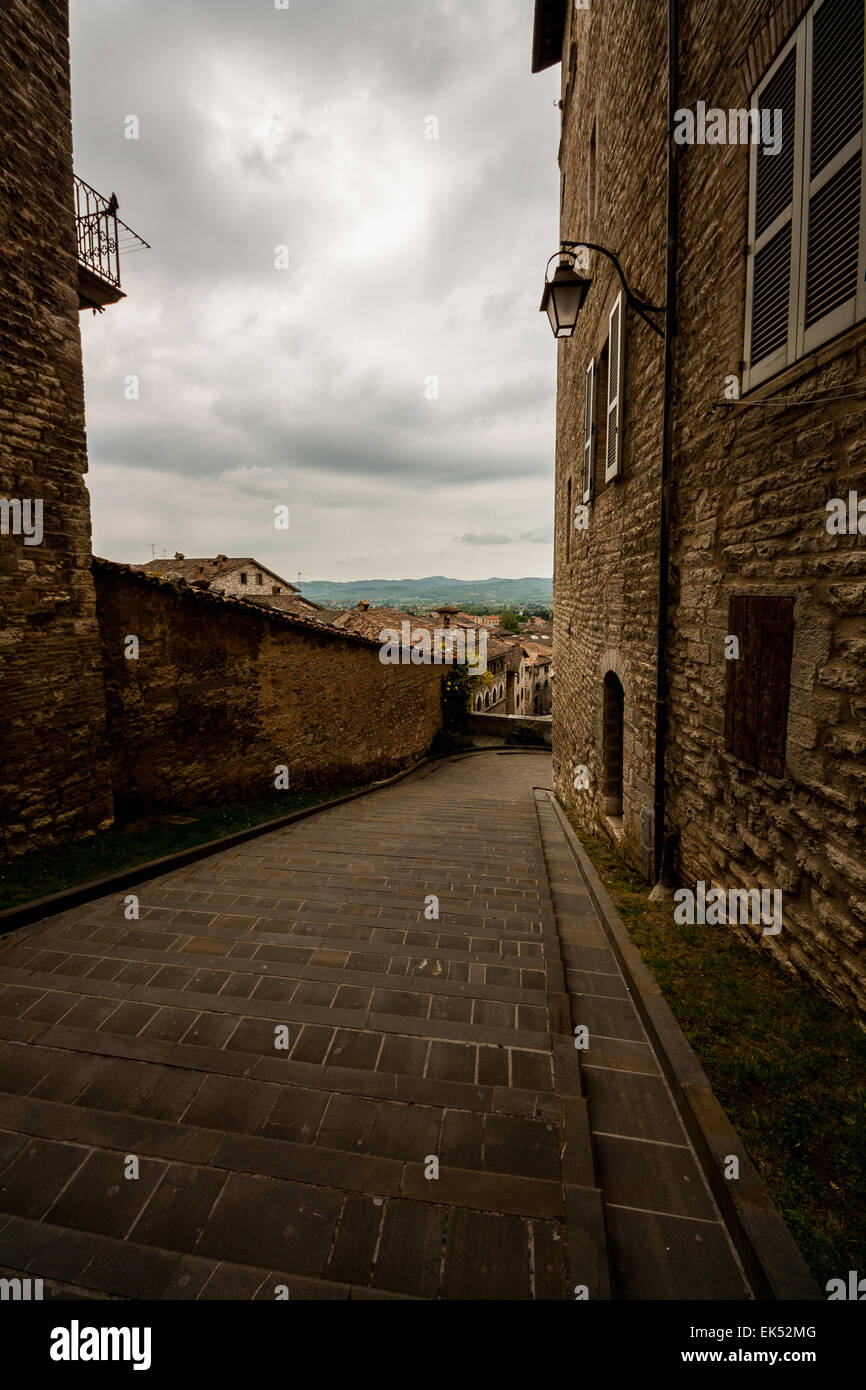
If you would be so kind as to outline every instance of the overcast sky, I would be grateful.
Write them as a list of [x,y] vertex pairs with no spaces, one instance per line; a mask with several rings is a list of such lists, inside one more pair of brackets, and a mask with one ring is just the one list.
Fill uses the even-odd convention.
[[[72,0],[72,89],[76,171],[102,193],[117,192],[121,217],[153,246],[121,263],[127,299],[100,315],[82,314],[94,551],[113,560],[140,562],[162,553],[253,555],[288,578],[326,579],[550,575],[552,566],[555,345],[538,308],[546,260],[558,243],[558,69],[530,75],[533,0],[293,0],[285,11],[270,0]],[[275,506],[290,507],[289,532],[274,529]],[[126,399],[126,378],[139,378],[139,399]],[[138,117],[139,139],[125,139],[129,116]],[[288,269],[275,268],[277,247],[287,247]]]

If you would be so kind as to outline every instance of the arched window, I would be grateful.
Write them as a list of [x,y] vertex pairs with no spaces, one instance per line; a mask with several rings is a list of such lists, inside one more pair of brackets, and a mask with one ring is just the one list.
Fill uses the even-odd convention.
[[490,701],[490,693],[488,690],[485,695],[485,708],[489,707]]
[[603,763],[602,808],[606,815],[614,817],[623,816],[623,746],[624,692],[621,682],[614,672],[608,671],[604,678],[603,697]]

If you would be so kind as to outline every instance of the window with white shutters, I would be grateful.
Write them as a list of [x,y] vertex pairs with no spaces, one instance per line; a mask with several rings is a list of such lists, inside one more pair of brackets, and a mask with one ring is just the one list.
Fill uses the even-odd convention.
[[805,352],[853,324],[856,318],[861,247],[861,191],[863,180],[864,19],[864,0],[825,0],[808,15],[806,33],[808,69],[812,77],[807,92],[807,114],[804,156],[804,252],[801,265],[799,352]]
[[594,357],[586,371],[585,381],[584,432],[582,484],[582,500],[584,504],[589,503],[593,497],[596,447],[596,400],[598,368]]
[[622,293],[617,298],[610,313],[608,342],[609,346],[608,367],[606,436],[605,483],[609,482],[620,475],[622,470],[622,444],[624,364],[624,307]]
[[781,112],[781,149],[775,155],[762,143],[752,146],[747,286],[744,389],[754,387],[866,315],[864,208],[864,144],[863,137],[865,0],[819,0],[806,15],[755,92],[751,105],[764,113]]

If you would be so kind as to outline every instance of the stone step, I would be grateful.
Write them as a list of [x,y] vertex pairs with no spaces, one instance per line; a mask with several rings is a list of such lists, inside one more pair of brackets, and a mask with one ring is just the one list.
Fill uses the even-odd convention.
[[198,1073],[127,1059],[98,1059],[86,1054],[52,1054],[46,1051],[34,1055],[17,1088],[8,1080],[0,1094],[0,1129],[169,1158],[210,1163],[221,1137],[251,1146],[260,1143],[264,1171],[313,1183],[320,1171],[334,1187],[397,1195],[404,1165],[422,1165],[433,1155],[442,1169],[459,1168],[493,1177],[529,1178],[555,1184],[560,1179],[560,1146],[555,1105],[548,1104],[546,1114],[517,1115],[500,1112],[492,1095],[487,1110],[469,1112],[450,1107],[270,1083],[252,1078]]
[[[414,940],[410,931],[385,929],[376,939],[368,928],[351,935],[351,929],[322,923],[299,923],[272,931],[230,926],[225,918],[214,920],[205,915],[197,922],[193,913],[186,914],[187,922],[168,922],[146,916],[135,922],[125,923],[120,907],[109,919],[86,915],[75,929],[76,944],[126,943],[150,948],[156,951],[178,950],[180,942],[205,943],[193,945],[190,949],[225,957],[249,958],[270,947],[296,952],[285,959],[301,959],[304,954],[325,949],[357,955],[370,955],[409,961],[422,957],[487,966],[519,963],[522,968],[545,956],[545,926],[548,939],[553,939],[553,917],[545,923],[539,918],[537,933],[520,937],[491,932],[484,938],[467,933],[462,939],[454,930],[433,935],[425,932]],[[71,936],[61,925],[43,939],[45,946],[62,951]]]
[[[496,984],[482,983],[482,967],[467,971],[468,979],[443,978],[426,969],[415,971],[411,977],[363,971],[360,984],[346,984],[346,968],[302,964],[262,955],[258,957],[227,957],[162,951],[115,943],[60,949],[41,950],[23,946],[0,957],[0,984],[25,985],[33,972],[52,977],[56,983],[49,988],[65,989],[64,977],[71,976],[78,979],[115,981],[119,986],[150,985],[161,987],[172,982],[172,971],[179,990],[183,989],[196,973],[221,972],[216,992],[243,998],[252,996],[262,976],[291,985],[302,985],[306,991],[321,992],[322,985],[331,985],[331,1002],[337,1007],[368,1010],[374,989],[402,992],[409,981],[423,980],[423,994],[446,998],[487,1000],[518,1004],[527,1003],[526,988],[502,983],[503,971],[496,972]],[[542,990],[541,968],[533,963],[533,989]],[[339,991],[340,1001],[333,999]],[[543,962],[545,973],[549,963]]]
[[[539,1297],[564,1297],[563,1189],[561,1183],[443,1167],[438,1182],[428,1180],[422,1163],[398,1163],[188,1126],[135,1121],[132,1117],[3,1097],[1,1124],[13,1124],[18,1134],[0,1133],[14,1145],[0,1165],[0,1214],[47,1224],[48,1240],[59,1227],[58,1248],[63,1261],[92,1250],[91,1236],[114,1239],[115,1259],[108,1288],[117,1293],[119,1272],[137,1266],[140,1247],[155,1247],[162,1267],[166,1253],[289,1272],[293,1277],[371,1285],[374,1289],[423,1296],[484,1296],[484,1279],[503,1296],[513,1278],[515,1297],[525,1273]],[[81,1270],[40,1262],[43,1232],[27,1228],[28,1272],[89,1285]],[[467,1241],[483,1264],[480,1288],[467,1292],[476,1264],[466,1265]],[[0,1226],[0,1245],[6,1265],[17,1265]],[[131,1153],[138,1159],[138,1177],[125,1178]],[[516,1259],[525,1265],[519,1279],[509,1269]],[[535,1275],[530,1270],[528,1250],[536,1249]],[[315,1288],[304,1296],[327,1297],[327,1289]]]
[[[70,1026],[87,1026],[132,1036],[146,1030],[160,1037],[159,1016],[161,1009],[190,1014],[189,1020],[177,1018],[177,1029],[190,1026],[201,1012],[246,1026],[250,1036],[268,1042],[265,1051],[274,1051],[276,1027],[287,1026],[292,1053],[301,1028],[319,1029],[340,1030],[424,1038],[432,1042],[452,1042],[537,1052],[549,1051],[546,1007],[541,1001],[536,1005],[463,1000],[446,1008],[433,1008],[433,995],[422,1005],[425,996],[396,990],[374,990],[367,1009],[341,1008],[323,1004],[304,1004],[269,996],[283,994],[282,988],[268,988],[262,995],[246,998],[205,991],[122,984],[115,981],[33,972],[0,987],[0,1016],[25,1017],[31,1010],[61,1022],[65,1002],[78,996],[79,1004],[70,1004]],[[325,1055],[304,1057],[312,1061],[322,1061]],[[520,1027],[521,1021],[534,1027]]]
[[[37,1084],[51,1066],[41,1055],[57,1051],[64,1062],[64,1052],[75,1056],[140,1061],[188,1071],[249,1077],[283,1086],[295,1086],[389,1099],[405,1098],[408,1104],[438,1105],[446,1108],[544,1118],[555,1112],[555,1095],[550,1088],[526,1088],[504,1084],[478,1084],[401,1071],[370,1070],[333,1064],[325,1066],[299,1061],[279,1060],[272,1055],[262,1057],[196,1042],[172,1042],[141,1038],[125,1038],[120,1035],[58,1025],[27,1023],[23,1020],[0,1018],[0,1038],[6,1038],[11,1052],[0,1055],[6,1087],[13,1091],[12,1075],[19,1075],[26,1094],[28,1076]],[[410,1050],[395,1060],[411,1063],[414,1055]]]
[[[64,1227],[70,1253],[87,1237],[128,1246],[133,1262],[100,1292],[125,1296],[142,1251],[266,1272],[276,1270],[351,1292],[433,1298],[572,1298],[578,1281],[596,1298],[610,1297],[602,1197],[595,1180],[589,1105],[573,1043],[565,972],[585,965],[563,960],[526,760],[491,761],[491,786],[478,784],[477,761],[450,765],[418,789],[406,784],[190,865],[140,887],[141,920],[127,923],[119,894],[24,929],[0,965],[0,1211],[35,1225],[26,1240],[36,1254],[40,1229]],[[579,951],[587,927],[581,905],[567,900],[566,945]],[[51,1275],[73,1294],[95,1288],[73,1261]],[[426,892],[440,896],[440,921],[423,919]],[[291,1055],[276,1053],[274,1028],[287,1026]],[[139,1178],[123,1176],[129,1155],[139,1159]],[[557,864],[557,887],[572,895]]]
[[111,1297],[130,1299],[266,1301],[286,1297],[307,1300],[407,1299],[413,1296],[349,1283],[301,1276],[285,1270],[276,1270],[200,1256],[85,1231],[72,1232],[61,1226],[4,1213],[0,1215],[0,1248],[3,1252],[3,1276],[44,1279],[44,1297]]

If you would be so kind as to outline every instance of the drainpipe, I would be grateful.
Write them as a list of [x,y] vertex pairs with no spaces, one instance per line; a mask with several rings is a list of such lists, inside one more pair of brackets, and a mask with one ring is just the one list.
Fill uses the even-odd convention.
[[668,716],[666,659],[667,639],[670,502],[672,443],[673,353],[676,330],[676,288],[678,241],[678,175],[677,152],[673,137],[676,112],[678,108],[679,0],[668,0],[668,82],[666,271],[663,428],[659,519],[656,681],[656,726],[654,804],[654,868],[656,879],[661,881],[664,862],[665,828],[665,762]]

